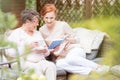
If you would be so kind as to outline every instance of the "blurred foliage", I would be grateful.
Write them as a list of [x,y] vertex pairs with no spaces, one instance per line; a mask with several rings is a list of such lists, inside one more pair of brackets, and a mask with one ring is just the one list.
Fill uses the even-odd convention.
[[8,30],[16,26],[18,22],[16,19],[15,15],[11,13],[5,13],[0,10],[0,46],[4,46],[8,45],[8,43],[5,39],[4,33]]
[[120,16],[120,0],[37,0],[39,4],[37,7],[38,9],[38,11],[40,11],[42,7],[45,3],[51,3],[55,4],[58,10],[58,18],[56,19],[63,20],[69,22],[76,22],[76,24],[79,20],[88,19],[88,18],[102,15],[116,16],[116,15]]
[[17,78],[17,80],[46,80],[46,77],[43,75],[42,74],[39,78],[37,75],[33,74],[31,75],[22,75],[22,76]]
[[35,11],[36,7],[36,0],[26,0],[26,4],[25,8],[28,9],[34,9]]
[[29,69],[27,73],[23,74],[16,79],[19,80],[46,80],[46,77],[43,75],[37,76],[39,75],[34,74],[34,72],[35,74],[34,69]]
[[0,9],[0,23],[1,21],[0,28],[0,34],[2,34],[7,30],[16,26],[18,22],[16,19],[15,15],[11,13],[3,13]]
[[[86,20],[76,23],[71,23],[69,24],[73,27],[84,27],[90,29],[97,29],[101,31],[106,32],[109,36],[109,37],[111,40],[113,44],[112,44],[110,49],[109,47],[109,51],[108,49],[104,54],[105,59],[103,60],[105,64],[107,64],[111,65],[111,66],[116,64],[120,64],[120,57],[119,59],[120,55],[120,48],[119,50],[120,46],[120,42],[119,44],[120,38],[120,34],[119,36],[120,32],[120,17],[110,16],[101,16],[97,17]],[[107,47],[109,46],[105,46]],[[108,48],[104,48],[106,49]]]
[[[107,40],[104,44],[104,41],[103,42],[104,46],[101,46],[103,50],[101,52],[103,59],[101,63],[99,64],[104,64],[108,65],[112,67],[112,66],[120,64],[120,42],[119,44],[120,38],[120,17],[118,16],[98,16],[100,17],[96,17],[86,20],[79,21],[75,22],[72,22],[70,23],[71,27],[75,28],[76,27],[82,27],[93,30],[98,30],[102,31],[106,33],[108,37],[107,38]],[[93,74],[92,74],[89,76],[73,75],[69,76],[69,80],[89,80],[87,79],[92,80],[119,80],[119,78],[115,76],[111,75],[111,73],[106,74],[102,75],[96,74],[97,73]],[[105,40],[106,38],[105,36],[104,40]]]
[[118,80],[120,79],[112,75],[104,74],[105,75],[101,74],[92,74],[88,76],[89,75],[83,75],[75,74],[71,74],[73,75],[69,75],[68,80]]
[[[6,31],[7,33],[8,31],[16,26],[18,22],[14,14],[13,14],[9,12],[10,13],[5,13],[1,11],[1,8],[0,11],[0,23],[1,21],[0,26],[0,47],[4,48],[2,49],[12,47],[16,48],[16,45],[13,43],[7,41],[6,39],[7,35],[5,35]],[[8,73],[9,70],[8,70],[4,68],[3,67],[3,72],[5,72],[7,73],[3,76],[7,75],[5,76],[10,79],[12,78],[13,80],[13,75],[11,76],[9,76],[13,73],[9,74]],[[16,61],[18,61],[19,64],[18,58],[19,59],[18,57]],[[0,57],[1,60],[3,58],[1,57]],[[2,53],[1,50],[0,53]],[[18,64],[18,66],[19,66],[19,65]],[[2,71],[2,70],[1,69],[1,71]],[[16,74],[17,74],[17,73],[16,72]],[[2,75],[2,74],[1,73],[1,75]]]

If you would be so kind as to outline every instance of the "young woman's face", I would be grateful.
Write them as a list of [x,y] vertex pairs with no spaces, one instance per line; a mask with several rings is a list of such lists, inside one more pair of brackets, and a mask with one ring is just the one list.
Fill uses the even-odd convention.
[[45,22],[45,23],[47,26],[48,27],[53,27],[55,23],[55,20],[56,16],[54,12],[49,12],[45,14],[43,18]]

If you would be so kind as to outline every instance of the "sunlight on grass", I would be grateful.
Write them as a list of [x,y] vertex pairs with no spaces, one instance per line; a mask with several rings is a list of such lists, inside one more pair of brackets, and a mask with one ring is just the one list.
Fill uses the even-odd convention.
[[[99,30],[104,32],[108,34],[109,35],[109,39],[111,39],[106,42],[109,43],[109,46],[108,44],[107,45],[105,41],[104,45],[103,50],[101,50],[102,55],[103,59],[101,63],[100,61],[100,64],[105,64],[111,66],[118,64],[120,64],[120,52],[119,54],[120,50],[120,42],[119,44],[120,38],[120,17],[112,17],[114,16],[110,17],[101,16],[99,17],[93,18],[88,20],[77,22],[79,23],[70,23],[70,24],[73,28],[78,27],[82,27],[93,30]],[[93,78],[91,79],[89,77],[89,80],[113,80],[115,78],[112,76],[110,76],[110,74],[103,75],[91,74],[93,75],[89,75]],[[84,78],[81,77],[77,75],[75,76],[71,76],[71,79],[69,80],[88,80],[88,77]]]
[[[94,18],[84,21],[80,22],[77,24],[71,23],[72,28],[73,27],[77,26],[78,28],[78,26],[90,29],[94,29],[92,30],[96,29],[107,33],[111,39],[111,40],[113,43],[113,44],[110,50],[105,53],[107,54],[103,55],[106,57],[105,61],[110,64],[114,64],[114,59],[116,59],[118,55],[119,56],[120,56],[120,52],[119,54],[120,48],[119,50],[120,45],[119,40],[120,42],[120,34],[119,36],[120,30],[120,17],[107,17],[101,16],[103,17],[98,17]],[[120,61],[119,59],[118,61]]]

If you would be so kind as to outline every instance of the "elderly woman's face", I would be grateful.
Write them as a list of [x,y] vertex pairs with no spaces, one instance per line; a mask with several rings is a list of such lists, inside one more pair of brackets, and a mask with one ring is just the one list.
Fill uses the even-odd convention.
[[55,20],[56,16],[54,12],[49,12],[45,14],[43,18],[45,22],[45,23],[47,26],[48,27],[53,27],[55,23]]
[[37,17],[33,18],[32,22],[34,26],[38,26],[39,25],[39,21]]
[[29,24],[28,28],[29,30],[33,30],[39,25],[39,21],[37,17],[34,17],[31,22],[30,20],[28,23]]

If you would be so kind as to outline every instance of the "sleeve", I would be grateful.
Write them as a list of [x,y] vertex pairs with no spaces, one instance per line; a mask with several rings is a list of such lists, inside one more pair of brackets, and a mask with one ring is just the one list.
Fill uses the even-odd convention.
[[42,45],[46,47],[47,51],[44,55],[46,57],[50,55],[50,53],[48,49],[47,45],[42,35],[41,34],[40,32],[40,37],[42,40],[43,45],[42,43]]
[[19,34],[15,32],[17,31],[13,31],[7,39],[7,40],[15,45],[16,45],[17,48],[10,48],[6,50],[6,54],[10,57],[16,57],[19,53],[20,57],[24,52],[25,44],[22,42],[20,42],[20,36],[16,35]]
[[64,28],[63,26],[64,34],[64,35],[69,36],[71,38],[73,38],[77,41],[75,37],[75,34],[73,30],[69,25],[69,23],[68,25],[65,21],[64,23]]
[[[5,50],[6,54],[6,56],[14,58],[16,57],[16,54],[17,52],[15,48],[9,47],[11,48],[9,48]],[[12,37],[14,36],[13,31],[10,35],[10,36],[7,37],[7,41],[13,43],[14,43],[14,39],[16,39]]]
[[51,41],[51,38],[49,41],[49,36],[46,34],[48,34],[44,25],[43,26],[39,28],[39,30],[41,34],[44,39],[44,40],[46,43],[46,45],[50,45]]
[[67,35],[71,37],[75,37],[74,31],[73,30],[69,25],[69,23],[68,25],[65,21],[64,24],[64,28],[63,26],[64,30],[63,28],[65,35]]
[[43,26],[39,28],[39,31],[43,38],[47,37],[45,35],[46,32],[44,28],[46,27],[44,26]]
[[47,52],[43,55],[46,57],[50,55],[50,51],[48,49]]

